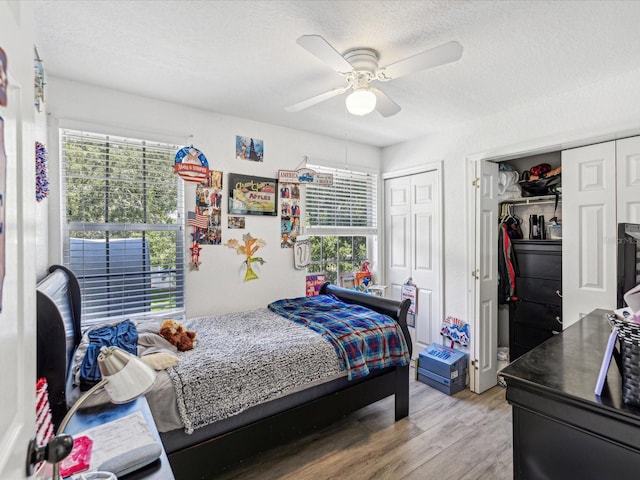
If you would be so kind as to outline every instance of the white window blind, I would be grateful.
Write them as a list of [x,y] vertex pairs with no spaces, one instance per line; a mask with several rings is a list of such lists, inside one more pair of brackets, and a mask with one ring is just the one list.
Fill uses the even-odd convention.
[[307,233],[311,235],[353,234],[358,235],[377,234],[377,175],[370,173],[306,165],[319,173],[328,173],[333,174],[333,185],[326,186],[317,184],[306,184],[305,203]]
[[84,326],[115,317],[128,317],[155,312],[178,313],[184,312],[184,214],[182,181],[173,172],[174,155],[179,146],[101,134],[62,129],[60,133],[61,144],[62,202],[64,240],[63,263],[77,275],[82,291],[82,320]]

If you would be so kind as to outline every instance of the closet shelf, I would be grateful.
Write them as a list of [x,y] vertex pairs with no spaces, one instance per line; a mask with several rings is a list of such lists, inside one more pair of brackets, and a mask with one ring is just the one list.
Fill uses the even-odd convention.
[[[555,204],[556,200],[556,195],[544,195],[546,196],[523,197],[519,198],[515,198],[502,201],[500,203],[517,205],[540,204]],[[560,202],[563,200],[561,195],[558,200]]]

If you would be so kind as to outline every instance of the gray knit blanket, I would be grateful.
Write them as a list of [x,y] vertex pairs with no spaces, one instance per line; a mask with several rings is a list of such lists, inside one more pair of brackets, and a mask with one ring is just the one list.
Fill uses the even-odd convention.
[[316,381],[333,377],[341,373],[340,361],[333,346],[320,335],[302,326],[264,309],[207,317],[197,317],[184,322],[185,327],[197,333],[195,349],[180,353],[180,363],[167,370],[175,388],[180,416],[188,433],[214,422],[237,414],[257,404],[271,400]]

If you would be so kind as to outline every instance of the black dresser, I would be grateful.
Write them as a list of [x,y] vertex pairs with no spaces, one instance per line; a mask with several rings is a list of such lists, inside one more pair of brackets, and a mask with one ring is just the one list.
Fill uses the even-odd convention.
[[512,242],[520,273],[516,277],[516,287],[517,301],[511,303],[509,313],[509,340],[510,360],[512,361],[554,335],[562,331],[562,240],[513,240]]
[[606,319],[607,310],[595,310],[548,341],[530,351],[503,369],[501,373],[507,384],[506,398],[513,407],[513,476],[515,480],[565,479],[596,480],[637,480],[640,476],[640,409],[626,404],[622,401],[622,377],[615,361],[611,362],[602,395],[598,398],[594,391],[611,328]]

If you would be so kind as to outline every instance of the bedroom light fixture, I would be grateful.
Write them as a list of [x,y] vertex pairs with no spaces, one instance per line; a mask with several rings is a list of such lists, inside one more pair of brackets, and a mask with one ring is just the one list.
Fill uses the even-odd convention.
[[349,94],[346,99],[346,105],[347,109],[351,114],[361,116],[365,115],[373,111],[376,106],[376,96],[369,88],[363,87],[358,88],[354,88],[352,93]]
[[60,480],[59,462],[68,456],[73,446],[73,436],[62,434],[70,420],[84,402],[100,389],[105,389],[112,403],[118,404],[131,402],[149,391],[155,382],[156,372],[137,357],[115,346],[106,347],[102,346],[97,359],[102,378],[99,382],[80,397],[69,410],[58,427],[57,434],[47,445],[39,448],[43,450],[42,455],[53,458],[41,458],[53,464],[53,480]]

